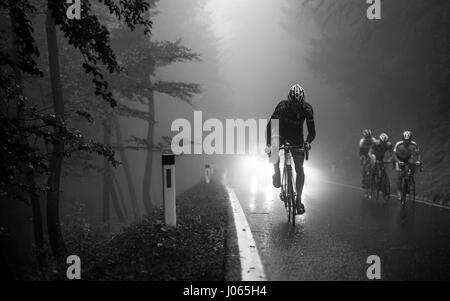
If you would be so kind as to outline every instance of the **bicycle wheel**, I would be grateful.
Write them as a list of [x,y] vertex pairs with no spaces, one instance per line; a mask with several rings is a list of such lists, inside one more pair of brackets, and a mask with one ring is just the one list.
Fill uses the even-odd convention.
[[292,180],[292,171],[288,170],[287,177],[288,192],[289,214],[288,220],[293,223],[292,224],[294,227],[295,225],[295,197]]
[[281,188],[280,197],[281,199],[284,203],[285,208],[288,219],[288,221],[290,221],[290,217],[289,213],[290,211],[288,199],[288,193],[287,180],[286,169],[283,170],[282,184]]
[[390,187],[390,182],[389,177],[386,172],[387,171],[384,171],[383,175],[382,186],[383,198],[387,203],[390,199],[391,194]]
[[369,170],[367,163],[364,167],[364,177],[363,182],[365,187],[366,193],[367,196],[369,192],[370,193],[371,178],[370,175],[370,168]]
[[404,205],[405,205],[407,193],[408,193],[408,181],[406,177],[403,177],[401,183],[401,204]]
[[373,199],[378,200],[379,198],[381,187],[381,180],[379,175],[377,170],[377,172],[374,179],[374,194],[372,196]]
[[375,172],[371,175],[370,180],[370,195],[372,199],[378,200],[379,194],[379,185],[378,172]]
[[413,178],[411,177],[408,184],[408,201],[410,201],[413,206],[415,202],[415,182]]

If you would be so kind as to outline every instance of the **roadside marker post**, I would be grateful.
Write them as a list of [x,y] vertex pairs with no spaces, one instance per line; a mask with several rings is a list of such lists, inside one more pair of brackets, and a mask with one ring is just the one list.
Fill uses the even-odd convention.
[[175,155],[162,155],[163,179],[163,191],[164,207],[165,223],[170,226],[176,227],[176,197],[175,174]]
[[210,179],[212,172],[211,174],[211,169],[210,165],[206,164],[208,165],[205,165],[205,181],[208,185],[210,183]]

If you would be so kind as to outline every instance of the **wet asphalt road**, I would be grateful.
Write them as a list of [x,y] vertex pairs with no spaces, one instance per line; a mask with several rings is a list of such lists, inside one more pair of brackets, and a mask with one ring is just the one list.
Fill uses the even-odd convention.
[[279,192],[271,187],[271,178],[258,172],[238,177],[228,177],[229,185],[234,189],[244,211],[253,234],[264,268],[268,280],[367,280],[366,271],[369,266],[366,262],[368,255],[378,255],[381,260],[381,280],[450,280],[450,210],[418,203],[414,206],[401,207],[396,199],[392,199],[388,202],[363,199],[363,192],[357,189],[323,181],[324,177],[320,172],[308,170],[305,187],[304,200],[307,213],[298,217],[295,229],[288,223],[284,207],[278,196]]

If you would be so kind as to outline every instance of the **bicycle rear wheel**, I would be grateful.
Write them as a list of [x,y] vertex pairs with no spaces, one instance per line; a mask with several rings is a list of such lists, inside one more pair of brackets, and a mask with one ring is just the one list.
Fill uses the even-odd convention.
[[387,203],[390,199],[390,195],[391,194],[390,187],[390,182],[389,177],[385,171],[383,174],[382,186],[383,198]]

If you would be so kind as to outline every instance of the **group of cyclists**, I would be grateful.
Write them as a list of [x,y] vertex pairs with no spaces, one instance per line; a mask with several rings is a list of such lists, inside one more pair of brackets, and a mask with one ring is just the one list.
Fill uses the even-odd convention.
[[[369,129],[365,129],[362,134],[362,137],[359,144],[359,154],[362,167],[362,188],[368,189],[371,184],[371,180],[376,163],[387,163],[391,162],[397,172],[397,196],[400,202],[402,198],[401,185],[402,176],[406,166],[414,172],[418,166],[421,166],[421,162],[419,148],[418,144],[414,141],[412,132],[408,130],[403,133],[402,139],[393,146],[389,139],[389,136],[385,133],[381,133],[378,138],[374,137],[373,132]],[[367,178],[367,171],[370,176]]]
[[[399,201],[402,197],[401,187],[402,175],[407,167],[414,172],[416,166],[421,166],[419,148],[417,144],[413,139],[412,131],[405,131],[401,140],[394,145],[389,140],[389,136],[385,133],[380,134],[378,138],[375,138],[371,130],[365,129],[360,144],[360,157],[363,167],[363,188],[367,188],[370,183],[364,173],[366,168],[369,168],[369,174],[373,174],[373,170],[381,163],[391,162],[398,172],[398,179],[397,184]],[[305,89],[297,83],[290,88],[287,98],[279,102],[269,120],[279,119],[279,145],[295,145],[300,146],[307,151],[311,148],[311,144],[316,136],[313,108],[305,99]],[[305,207],[302,201],[302,193],[305,177],[303,167],[303,163],[305,159],[305,152],[297,152],[293,151],[292,155],[297,176],[295,181],[296,195],[295,206],[296,210],[296,214],[305,214]],[[274,164],[273,186],[277,188],[281,187],[280,163],[279,161]],[[271,122],[269,121],[267,125],[267,152],[270,156],[271,150]],[[303,136],[303,127],[306,122],[307,128],[307,137]],[[386,154],[390,155],[389,161],[384,161]]]

